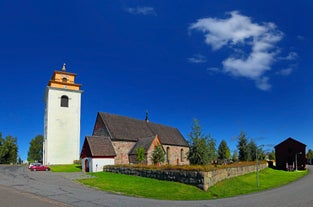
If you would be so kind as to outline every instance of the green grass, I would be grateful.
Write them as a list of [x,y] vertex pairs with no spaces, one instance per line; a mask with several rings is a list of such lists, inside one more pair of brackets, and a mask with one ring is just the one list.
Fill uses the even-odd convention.
[[69,164],[71,165],[53,165],[49,166],[52,172],[80,172],[82,171],[81,166],[82,165],[73,164]]
[[304,176],[308,173],[308,170],[305,171],[291,172],[276,170],[270,168],[266,168],[265,170],[260,171],[259,176],[259,187],[257,187],[256,182],[256,174],[252,173],[223,181],[210,188],[210,193],[216,198],[222,198],[234,196],[238,195],[251,193],[269,189],[281,186],[287,184],[300,178]]
[[268,168],[259,172],[259,187],[256,187],[256,174],[252,173],[223,181],[218,183],[205,192],[194,186],[173,182],[163,181],[141,177],[104,172],[98,173],[89,173],[95,177],[97,178],[78,180],[83,184],[102,190],[131,196],[157,199],[164,200],[202,200],[229,197],[244,194],[255,192],[277,187],[288,183],[298,179],[306,175],[308,171],[289,172],[276,170]]

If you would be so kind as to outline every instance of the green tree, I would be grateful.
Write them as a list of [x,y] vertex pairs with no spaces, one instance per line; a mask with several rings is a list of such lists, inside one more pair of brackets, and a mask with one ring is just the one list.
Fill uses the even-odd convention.
[[145,149],[141,146],[137,148],[135,152],[136,154],[136,160],[140,163],[142,164],[145,159],[146,159],[146,155],[144,154],[146,154]]
[[239,151],[235,150],[232,155],[232,160],[233,162],[237,162],[238,160],[238,152]]
[[152,155],[151,158],[153,163],[156,164],[163,163],[165,159],[165,154],[162,146],[161,145],[157,145],[153,152],[152,151]]
[[192,126],[192,130],[189,134],[190,142],[190,149],[187,155],[188,158],[190,162],[190,164],[195,165],[205,165],[209,164],[209,149],[207,143],[207,138],[203,135],[201,127],[198,120],[196,119],[195,118]]
[[207,139],[208,153],[208,161],[212,163],[212,162],[216,157],[216,140],[209,135]]
[[268,159],[271,160],[275,160],[275,152],[273,149],[271,152],[267,153]]
[[313,150],[311,149],[309,149],[306,156],[308,160],[309,159],[313,159]]
[[218,159],[223,162],[226,160],[229,160],[230,158],[230,150],[225,140],[222,140],[219,145],[218,148]]
[[23,164],[23,159],[22,161],[21,157],[18,157],[17,164]]
[[18,150],[17,143],[17,139],[11,136],[7,136],[4,138],[2,138],[2,134],[0,132],[0,163],[3,164],[17,163]]
[[31,140],[30,145],[28,152],[28,156],[27,160],[30,162],[32,162],[36,161],[41,162],[43,158],[43,136],[41,135],[37,135],[36,137]]
[[257,152],[258,160],[265,160],[266,156],[266,154],[263,149],[263,147],[259,147],[258,149],[257,147]]
[[[251,139],[250,142],[249,141],[247,148],[248,146],[248,156],[247,160],[250,161],[255,161],[256,159],[256,154],[257,146],[253,139]],[[260,158],[260,154],[258,150],[258,159]]]
[[240,135],[238,137],[238,142],[237,147],[239,154],[238,158],[240,162],[241,161],[247,161],[248,159],[248,140],[247,140],[245,132],[241,131]]

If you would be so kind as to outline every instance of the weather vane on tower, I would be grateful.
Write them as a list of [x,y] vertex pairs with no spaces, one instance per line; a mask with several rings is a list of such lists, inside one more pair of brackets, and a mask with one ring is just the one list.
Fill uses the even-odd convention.
[[62,69],[62,71],[66,71],[66,64],[64,62]]

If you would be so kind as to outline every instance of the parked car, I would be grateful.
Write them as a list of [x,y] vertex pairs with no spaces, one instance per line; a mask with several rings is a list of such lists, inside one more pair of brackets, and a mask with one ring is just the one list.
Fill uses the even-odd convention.
[[40,165],[42,163],[35,162],[34,163],[30,163],[28,167],[29,169],[33,166],[36,165]]
[[34,164],[28,168],[32,171],[50,171],[50,168],[47,166],[43,165],[39,163],[36,163]]

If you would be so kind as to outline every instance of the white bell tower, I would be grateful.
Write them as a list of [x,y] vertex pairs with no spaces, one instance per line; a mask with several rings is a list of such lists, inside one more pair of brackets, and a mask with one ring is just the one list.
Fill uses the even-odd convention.
[[54,71],[53,75],[46,88],[44,99],[45,104],[44,127],[43,157],[43,163],[46,165],[53,164],[73,164],[73,161],[79,159],[80,137],[81,95],[83,91],[80,90],[81,84],[76,84],[75,81],[76,74],[67,72],[64,63],[62,71]]

